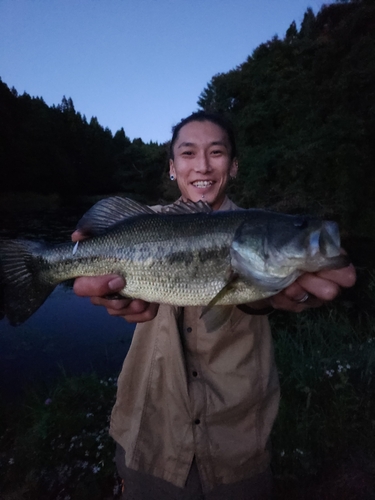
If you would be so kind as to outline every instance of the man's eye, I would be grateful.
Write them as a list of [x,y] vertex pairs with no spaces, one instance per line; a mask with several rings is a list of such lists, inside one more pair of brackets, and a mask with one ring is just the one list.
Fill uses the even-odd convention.
[[191,151],[183,151],[182,154],[184,156],[190,156],[194,153]]
[[215,150],[211,151],[211,154],[216,155],[224,154],[223,153],[223,151],[221,150]]

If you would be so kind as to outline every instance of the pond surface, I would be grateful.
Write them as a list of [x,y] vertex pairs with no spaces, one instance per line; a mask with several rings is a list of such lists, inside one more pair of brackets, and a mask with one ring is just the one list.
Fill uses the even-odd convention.
[[[40,309],[21,326],[11,327],[6,319],[0,320],[0,397],[7,401],[17,398],[27,386],[33,386],[47,383],[63,373],[70,375],[94,371],[102,376],[118,374],[131,342],[134,327],[122,319],[109,316],[104,308],[93,306],[88,299],[78,297],[73,293],[72,288],[64,284],[57,287]],[[0,237],[40,239],[52,242],[68,241],[77,221],[83,212],[74,207],[31,213],[0,214]]]

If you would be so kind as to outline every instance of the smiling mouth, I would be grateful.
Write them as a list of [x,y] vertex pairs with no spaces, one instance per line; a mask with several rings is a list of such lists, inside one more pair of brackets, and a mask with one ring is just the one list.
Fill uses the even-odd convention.
[[206,188],[211,186],[212,184],[213,186],[213,181],[196,181],[192,183],[193,186],[199,188]]

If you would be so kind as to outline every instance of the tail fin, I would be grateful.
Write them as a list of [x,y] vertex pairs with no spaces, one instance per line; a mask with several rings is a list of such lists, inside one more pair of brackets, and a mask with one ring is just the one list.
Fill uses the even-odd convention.
[[15,326],[20,324],[27,320],[43,303],[57,284],[48,282],[41,278],[41,252],[45,246],[41,243],[24,240],[2,240],[0,243],[0,292],[2,296],[0,299],[0,319],[2,314],[7,317],[11,325]]

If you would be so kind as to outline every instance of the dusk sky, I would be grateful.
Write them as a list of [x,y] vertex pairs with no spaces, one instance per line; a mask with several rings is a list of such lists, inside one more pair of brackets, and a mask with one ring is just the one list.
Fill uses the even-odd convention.
[[0,0],[0,78],[10,87],[14,86],[18,92],[42,97],[48,105],[60,104],[63,96],[72,98],[76,110],[89,119],[95,115],[102,127],[107,127],[114,133],[122,127],[131,139],[141,137],[145,142],[154,141],[163,142],[169,139],[172,125],[198,108],[197,101],[200,94],[215,74],[228,71],[245,61],[257,46],[277,35],[282,38],[291,23],[295,19],[298,29],[308,6],[316,13],[326,1],[316,0]]

